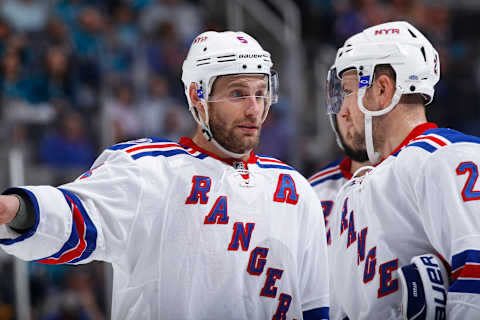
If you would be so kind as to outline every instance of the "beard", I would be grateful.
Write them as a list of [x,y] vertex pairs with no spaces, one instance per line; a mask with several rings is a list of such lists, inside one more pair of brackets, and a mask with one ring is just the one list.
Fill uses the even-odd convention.
[[366,150],[365,143],[365,138],[359,134],[357,133],[352,136],[352,141],[353,147],[350,146],[346,144],[341,134],[340,135],[340,139],[346,155],[351,159],[358,162],[364,162],[369,161],[368,154]]
[[358,162],[365,162],[369,160],[367,150],[366,152],[365,135],[357,132],[351,134],[350,141],[353,141],[351,146],[347,144],[343,135],[339,129],[336,117],[335,117],[333,122],[345,154],[351,159]]
[[257,146],[259,142],[261,128],[260,126],[257,132],[251,135],[246,135],[236,130],[235,131],[237,123],[233,123],[230,125],[217,116],[213,108],[212,107],[210,116],[209,125],[214,139],[223,147],[227,150],[234,153],[243,154],[248,152]]

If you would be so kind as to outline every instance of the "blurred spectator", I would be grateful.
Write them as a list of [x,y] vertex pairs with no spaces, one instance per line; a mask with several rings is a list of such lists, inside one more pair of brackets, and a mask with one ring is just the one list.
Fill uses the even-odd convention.
[[45,60],[45,73],[43,81],[45,97],[46,101],[58,100],[65,100],[70,104],[75,106],[76,98],[75,96],[76,92],[76,84],[73,71],[74,70],[67,52],[62,47],[59,46],[55,47],[51,47],[47,50]]
[[109,72],[109,77],[120,77],[125,78],[132,75],[131,74],[134,63],[136,51],[139,50],[140,38],[140,34],[138,26],[135,19],[135,14],[131,8],[124,4],[120,3],[115,6],[113,12],[113,20],[108,30],[108,36],[106,39],[106,45],[108,49],[104,61],[106,72]]
[[[147,57],[148,67],[151,72],[155,74],[161,74],[166,76],[169,83],[179,84],[178,77],[178,70],[181,70],[182,65],[187,49],[180,41],[177,36],[174,26],[170,23],[162,23],[156,27],[147,44]],[[183,99],[184,95],[183,86],[178,85],[170,88],[173,96]]]
[[46,24],[49,13],[49,1],[41,0],[5,0],[1,2],[0,13],[5,20],[18,32],[34,32],[42,30]]
[[201,28],[203,23],[203,13],[200,7],[197,7],[183,0],[152,0],[149,5],[145,6],[142,11],[143,13],[140,19],[143,29],[148,33],[154,32],[157,26],[167,23],[172,25],[172,27],[178,34],[180,42],[184,45],[188,45]]
[[168,83],[164,77],[158,76],[152,76],[150,80],[149,89],[147,95],[140,105],[139,113],[143,124],[142,133],[143,136],[150,136],[163,137],[165,133],[166,114],[175,106],[180,103],[170,95]]
[[6,49],[9,37],[12,35],[12,31],[10,25],[4,20],[0,20],[0,55],[3,55]]
[[72,270],[64,280],[63,286],[66,287],[61,290],[62,294],[49,297],[49,301],[45,302],[48,307],[41,313],[46,314],[39,319],[44,320],[100,320],[105,318],[105,313],[100,306],[98,295],[104,291],[97,288],[103,284],[98,282],[99,279],[94,279],[93,274],[85,271],[91,268],[77,268]]
[[175,105],[167,111],[164,121],[164,132],[161,137],[174,141],[178,141],[181,137],[190,135],[194,131],[195,127],[194,123],[191,117],[188,113],[183,105]]
[[274,105],[270,110],[262,127],[260,142],[255,151],[260,154],[271,156],[288,163],[290,162],[292,149],[289,142],[292,130],[288,125],[288,123],[281,117],[281,113],[277,109],[278,105]]
[[95,150],[93,145],[86,134],[85,129],[85,124],[82,117],[79,113],[71,113],[64,116],[59,125],[54,131],[47,134],[39,148],[40,158],[42,162],[53,170],[54,176],[57,182],[61,183],[77,176],[83,171],[89,168],[93,162],[95,155]]
[[109,98],[104,106],[107,120],[106,126],[107,124],[111,129],[112,138],[115,143],[136,138],[141,135],[142,125],[139,113],[135,104],[135,94],[132,85],[128,83],[120,83],[114,90],[113,97]]
[[72,50],[73,46],[69,31],[65,23],[57,17],[52,17],[48,22],[45,29],[45,32],[42,34],[44,39],[44,46],[48,47],[53,46],[61,46],[65,50]]

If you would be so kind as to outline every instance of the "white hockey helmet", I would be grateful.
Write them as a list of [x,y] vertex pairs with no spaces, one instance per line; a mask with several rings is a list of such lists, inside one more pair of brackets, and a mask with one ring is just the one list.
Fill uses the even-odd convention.
[[[375,163],[378,157],[373,151],[373,139],[371,135],[371,117],[383,115],[391,111],[398,103],[402,94],[420,94],[424,97],[427,105],[432,101],[434,94],[434,86],[440,78],[440,63],[438,54],[426,37],[412,25],[404,21],[399,21],[381,24],[371,27],[347,39],[343,47],[338,50],[334,64],[329,71],[327,78],[327,113],[336,115],[340,110],[343,100],[343,93],[341,89],[341,78],[344,71],[355,69],[359,78],[358,106],[365,115],[366,127],[366,142],[370,160]],[[363,105],[363,97],[367,88],[373,84],[375,65],[389,64],[396,73],[396,90],[391,103],[387,108],[377,111],[369,111]]]
[[[182,81],[184,85],[186,97],[189,105],[189,109],[197,123],[202,126],[204,133],[208,140],[212,140],[216,143],[210,130],[208,120],[208,108],[205,108],[206,114],[206,119],[202,119],[190,99],[189,90],[191,83],[196,83],[197,94],[205,107],[214,82],[217,77],[224,75],[247,74],[263,74],[268,77],[269,85],[269,104],[264,113],[264,120],[267,114],[269,106],[277,102],[278,98],[278,75],[272,68],[273,64],[270,57],[270,53],[264,50],[254,38],[243,32],[237,32],[227,31],[223,32],[207,31],[197,36],[190,47],[188,54],[183,64]],[[233,157],[240,157],[241,155],[226,151],[226,153]],[[221,148],[223,152],[226,149]]]

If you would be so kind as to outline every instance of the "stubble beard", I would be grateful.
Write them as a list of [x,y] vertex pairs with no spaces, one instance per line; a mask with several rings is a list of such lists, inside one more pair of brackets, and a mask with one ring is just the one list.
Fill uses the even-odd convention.
[[343,144],[345,154],[351,159],[358,162],[365,162],[369,160],[368,155],[366,150],[365,137],[360,133],[356,132],[350,135],[351,137],[350,141],[352,141],[352,146],[348,145],[345,140],[340,133],[340,138],[342,141],[342,146]]
[[223,147],[229,151],[234,153],[243,154],[248,152],[253,149],[258,145],[261,128],[254,134],[250,135],[246,135],[238,132],[240,130],[235,130],[237,124],[232,124],[231,128],[226,122],[224,122],[220,119],[212,112],[209,123],[210,129],[215,140]]

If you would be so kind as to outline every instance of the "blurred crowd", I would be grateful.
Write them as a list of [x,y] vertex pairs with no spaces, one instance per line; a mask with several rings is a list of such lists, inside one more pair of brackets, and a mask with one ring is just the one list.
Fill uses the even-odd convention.
[[[205,29],[225,29],[226,21],[213,19],[215,13],[205,10],[208,0],[1,0],[0,5],[0,134],[3,156],[12,148],[19,148],[25,152],[27,163],[26,183],[59,184],[70,180],[89,168],[99,151],[111,144],[133,138],[153,136],[176,140],[181,136],[191,134],[195,126],[187,108],[180,79],[182,61],[194,36]],[[334,51],[351,35],[371,25],[391,20],[408,20],[427,35],[439,52],[441,59],[441,80],[437,87],[434,101],[428,110],[431,119],[441,125],[480,135],[480,110],[477,106],[480,81],[478,38],[474,29],[480,13],[452,6],[453,1],[373,0],[295,0],[301,10],[305,61],[313,61],[320,51]],[[99,262],[80,267],[29,265],[33,319],[104,319],[108,312],[105,266]],[[320,105],[308,97],[306,106],[293,106],[302,109],[305,117],[295,130],[288,126],[285,100],[272,108],[264,126],[258,153],[271,155],[289,163],[294,153],[301,153],[301,168],[307,176],[324,164],[340,156],[332,135],[326,146],[314,146],[320,152],[310,152],[300,145],[287,145],[293,131],[301,135],[299,140],[308,142],[318,129],[311,116]],[[11,259],[0,253],[0,319],[14,319],[14,297]],[[321,84],[309,81],[310,92],[314,92]],[[306,75],[311,81],[313,69],[307,62]],[[8,175],[4,174],[4,187],[9,184]]]

